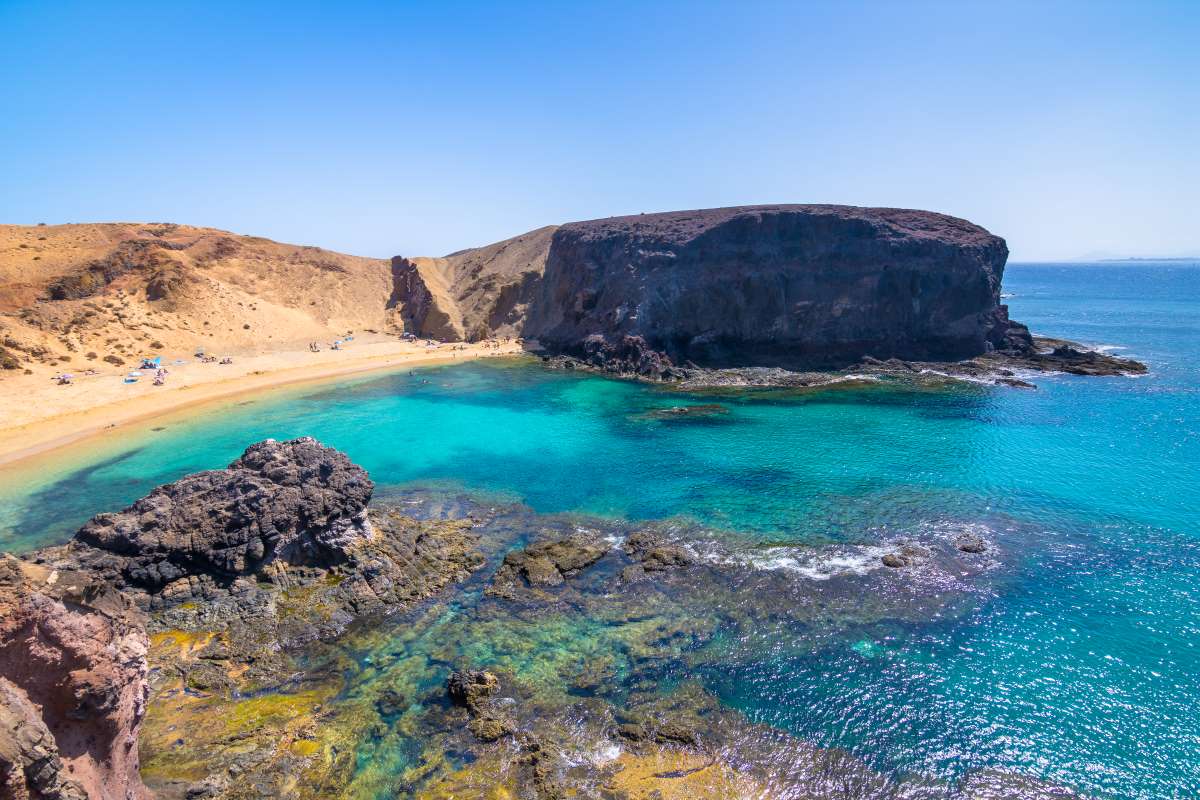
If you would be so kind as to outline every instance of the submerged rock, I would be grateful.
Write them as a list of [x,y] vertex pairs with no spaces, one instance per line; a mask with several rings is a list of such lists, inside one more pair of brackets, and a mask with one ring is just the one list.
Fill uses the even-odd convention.
[[468,670],[453,672],[447,682],[447,693],[454,702],[476,712],[482,706],[483,702],[497,692],[500,686],[498,677],[494,674],[485,670]]
[[644,416],[651,419],[667,420],[680,419],[705,419],[728,415],[731,411],[727,407],[719,404],[712,403],[692,405],[673,406],[648,412]]
[[447,682],[447,693],[454,703],[467,709],[469,717],[467,728],[476,739],[483,742],[493,742],[515,731],[514,722],[492,700],[500,688],[499,678],[487,670],[467,670],[452,673]]
[[630,534],[626,539],[623,546],[625,550],[645,572],[659,572],[690,565],[697,560],[684,546],[672,543],[653,531],[641,530]]
[[884,566],[895,569],[918,565],[926,561],[930,555],[929,551],[922,547],[914,544],[905,544],[895,551],[884,554],[880,560]]
[[955,543],[958,550],[962,552],[973,554],[979,554],[987,551],[987,544],[983,537],[976,534],[963,534],[956,539]]

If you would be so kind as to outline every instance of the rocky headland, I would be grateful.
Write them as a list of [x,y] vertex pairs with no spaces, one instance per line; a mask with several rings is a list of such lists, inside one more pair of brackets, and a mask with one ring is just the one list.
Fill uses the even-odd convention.
[[437,260],[404,263],[406,289],[398,304],[419,309],[417,329],[430,334],[474,337],[520,335],[546,353],[551,364],[691,385],[812,385],[840,372],[860,371],[901,376],[921,371],[1028,386],[1017,372],[1066,372],[1089,375],[1138,374],[1146,368],[1137,362],[1090,351],[1074,343],[1035,339],[1024,325],[1010,319],[1000,292],[1008,250],[1004,240],[963,219],[918,210],[820,205],[772,205],[647,214],[571,223]]

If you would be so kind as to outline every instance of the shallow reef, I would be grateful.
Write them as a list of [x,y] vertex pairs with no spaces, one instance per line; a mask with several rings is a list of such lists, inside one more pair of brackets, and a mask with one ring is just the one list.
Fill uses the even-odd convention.
[[[730,676],[764,661],[815,656],[828,648],[854,647],[863,660],[892,658],[884,642],[895,627],[959,618],[985,602],[1000,556],[996,543],[986,542],[983,552],[965,552],[951,536],[930,536],[857,546],[766,544],[680,520],[636,523],[567,515],[538,515],[516,504],[490,504],[467,497],[416,492],[399,500],[408,524],[427,528],[468,522],[480,567],[414,605],[357,619],[339,636],[269,647],[279,616],[322,612],[310,596],[282,601],[256,634],[254,617],[217,630],[183,608],[157,615],[150,656],[153,693],[142,739],[144,777],[160,797],[432,798],[955,797],[956,788],[932,777],[887,775],[848,751],[827,748],[753,719],[724,697]],[[887,568],[884,557],[907,552],[904,566]],[[377,504],[372,517],[400,513]]]

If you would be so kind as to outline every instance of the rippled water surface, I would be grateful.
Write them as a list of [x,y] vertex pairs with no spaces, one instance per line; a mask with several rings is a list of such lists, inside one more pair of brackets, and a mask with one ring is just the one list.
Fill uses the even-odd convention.
[[[92,513],[123,506],[154,486],[198,469],[224,466],[254,440],[310,435],[345,451],[372,474],[382,498],[429,486],[520,502],[537,512],[571,512],[628,521],[665,520],[755,545],[755,566],[799,584],[879,569],[877,544],[907,537],[934,539],[971,529],[993,542],[993,562],[953,609],[834,620],[825,626],[784,620],[757,630],[735,627],[663,680],[693,678],[750,718],[825,746],[842,746],[885,774],[921,774],[953,782],[969,771],[999,769],[1046,778],[1101,797],[1191,797],[1200,783],[1200,415],[1200,264],[1013,266],[1004,281],[1013,314],[1038,332],[1116,348],[1151,365],[1143,378],[1040,377],[1036,391],[968,385],[921,388],[862,385],[796,393],[688,395],[631,383],[545,370],[532,362],[508,361],[434,368],[270,395],[163,424],[103,453],[0,475],[0,544],[18,551],[65,538]],[[577,620],[552,634],[589,642],[602,634]],[[691,403],[720,405],[712,414],[672,416],[654,412]],[[499,655],[504,644],[461,642]],[[404,647],[423,646],[411,630]]]

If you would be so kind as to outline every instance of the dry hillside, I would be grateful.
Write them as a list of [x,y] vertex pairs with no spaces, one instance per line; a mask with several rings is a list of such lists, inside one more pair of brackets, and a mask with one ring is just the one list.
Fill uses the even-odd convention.
[[112,223],[45,226],[0,225],[0,362],[8,369],[54,370],[86,368],[90,362],[126,363],[162,348],[177,352],[267,349],[333,338],[349,331],[401,332],[400,310],[396,304],[391,265],[385,260],[356,257],[211,229],[169,224]]
[[401,306],[406,308],[405,323],[408,329],[441,339],[476,341],[492,336],[520,336],[525,313],[543,272],[556,226],[547,226],[491,245],[457,252],[441,258],[395,258],[392,263],[398,275],[408,274],[409,280],[396,282],[405,289],[399,295]]

